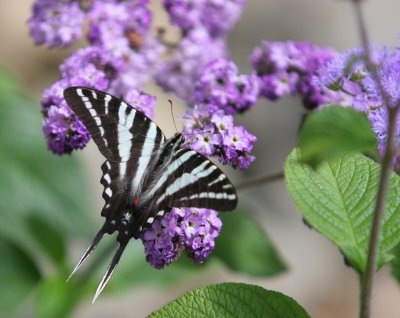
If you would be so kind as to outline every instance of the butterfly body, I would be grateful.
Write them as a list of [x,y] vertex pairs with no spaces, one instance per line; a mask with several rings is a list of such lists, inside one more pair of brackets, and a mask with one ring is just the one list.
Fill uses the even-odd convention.
[[70,87],[64,91],[64,97],[70,107],[85,125],[99,149],[106,159],[101,167],[103,174],[100,182],[104,186],[103,197],[105,201],[101,214],[106,219],[104,224],[74,269],[73,274],[91,253],[104,235],[118,232],[117,239],[119,247],[97,290],[96,298],[110,278],[127,244],[131,238],[137,239],[145,229],[151,226],[156,219],[160,219],[173,208],[188,207],[209,208],[221,211],[228,211],[235,208],[237,201],[235,189],[227,177],[216,165],[200,154],[184,147],[184,137],[178,132],[168,140],[155,123],[138,110],[119,99],[103,92],[83,87]]

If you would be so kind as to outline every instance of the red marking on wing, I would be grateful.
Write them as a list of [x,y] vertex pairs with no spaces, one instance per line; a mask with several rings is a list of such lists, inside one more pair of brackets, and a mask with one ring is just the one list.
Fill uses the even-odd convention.
[[135,207],[136,206],[139,205],[139,197],[137,197],[134,202]]

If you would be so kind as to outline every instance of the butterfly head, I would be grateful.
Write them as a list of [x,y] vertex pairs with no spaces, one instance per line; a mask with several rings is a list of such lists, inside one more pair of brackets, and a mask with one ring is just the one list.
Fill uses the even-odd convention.
[[164,147],[165,151],[163,152],[166,154],[170,155],[180,148],[181,148],[185,140],[182,134],[180,133],[176,133],[170,138],[169,138]]
[[171,142],[174,144],[174,148],[178,148],[182,146],[182,145],[185,141],[185,139],[182,134],[177,132],[178,133],[175,133],[171,138]]

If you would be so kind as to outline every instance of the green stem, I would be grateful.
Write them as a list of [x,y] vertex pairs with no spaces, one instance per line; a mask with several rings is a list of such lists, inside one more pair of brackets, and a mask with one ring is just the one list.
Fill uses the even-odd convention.
[[375,208],[373,217],[370,240],[369,244],[367,262],[365,272],[361,279],[360,318],[367,318],[371,317],[371,309],[372,295],[374,284],[375,273],[377,269],[377,262],[379,247],[379,240],[381,235],[382,221],[384,212],[385,200],[390,180],[391,168],[394,155],[394,149],[393,144],[395,132],[396,120],[399,105],[395,106],[391,104],[389,96],[383,87],[378,68],[372,61],[367,31],[365,25],[361,7],[361,0],[353,0],[357,22],[359,29],[362,44],[365,54],[365,60],[367,69],[373,78],[384,100],[384,105],[388,110],[388,127],[387,142],[384,155],[382,159],[382,165],[381,169]]
[[252,187],[262,184],[274,181],[280,180],[284,178],[284,174],[283,172],[279,172],[271,175],[268,175],[246,181],[237,185],[236,188],[238,190],[243,190]]

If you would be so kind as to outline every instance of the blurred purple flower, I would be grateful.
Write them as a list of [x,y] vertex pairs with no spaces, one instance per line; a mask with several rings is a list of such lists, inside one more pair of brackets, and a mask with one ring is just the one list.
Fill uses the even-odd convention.
[[[341,103],[344,95],[340,92],[333,92],[315,82],[314,76],[320,68],[336,58],[337,53],[329,48],[319,47],[308,43],[288,41],[286,42],[275,42],[263,41],[259,46],[255,48],[251,56],[252,65],[258,77],[260,86],[260,93],[265,97],[271,100],[275,100],[286,95],[292,95],[296,93],[301,95],[304,106],[309,109],[313,109],[321,105],[328,103]],[[329,75],[334,78],[334,73]]]
[[79,2],[71,1],[45,0],[36,0],[32,8],[32,15],[28,22],[31,35],[36,45],[41,45],[43,44],[50,48],[57,47],[65,47],[70,45],[78,39],[82,34],[82,26],[84,21],[85,15],[79,6]]
[[129,90],[134,89],[141,90],[147,81],[152,79],[155,73],[162,67],[163,63],[161,57],[164,51],[164,47],[156,40],[150,37],[146,37],[141,39],[140,46],[136,49],[131,49],[120,59],[122,64],[122,70],[118,77],[112,82],[109,92],[118,96],[125,96]]
[[258,98],[259,87],[256,76],[238,75],[238,70],[236,66],[232,61],[222,58],[217,58],[206,65],[201,72],[198,80],[195,85],[195,102],[199,104],[206,103],[213,104],[224,110],[226,114],[233,114],[237,112],[243,112],[255,104]]
[[152,19],[152,14],[148,7],[148,0],[129,0],[125,1],[94,1],[88,14],[88,18],[90,22],[90,27],[89,38],[93,41],[97,41],[105,46],[106,41],[112,40],[112,37],[106,35],[113,35],[117,37],[122,37],[124,33],[130,31],[140,35],[144,35],[148,32]]
[[121,2],[115,1],[104,2],[102,1],[94,2],[88,14],[88,18],[90,23],[88,38],[93,45],[101,48],[109,54],[122,65],[121,74],[113,83],[110,92],[119,96],[124,96],[131,89],[141,89],[145,83],[151,79],[154,74],[162,64],[161,56],[164,51],[164,46],[150,36],[148,32],[152,19],[147,0],[130,0]]
[[245,0],[199,0],[195,1],[189,0],[163,0],[164,6],[169,14],[172,23],[177,25],[185,32],[197,27],[205,27],[212,36],[218,36],[230,30],[238,20],[242,12]]
[[212,38],[204,28],[197,28],[188,32],[184,38],[183,37],[175,50],[173,58],[164,64],[157,74],[155,78],[158,84],[166,91],[173,91],[181,98],[190,103],[195,103],[194,90],[194,84],[197,80],[202,69],[207,63],[217,58],[227,56],[226,40],[222,38]]
[[134,90],[130,90],[124,97],[124,99],[127,103],[143,112],[146,116],[152,119],[154,116],[154,109],[157,99],[155,96],[152,96],[145,93]]
[[116,60],[109,52],[98,47],[89,46],[91,47],[82,48],[75,51],[60,65],[60,72],[61,78],[67,80],[70,86],[86,86],[101,90],[107,90],[110,86],[111,81],[115,80],[119,75],[123,66],[120,61]]

